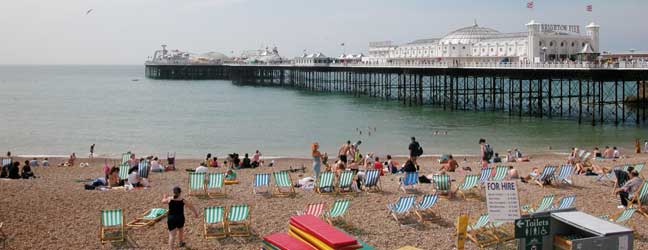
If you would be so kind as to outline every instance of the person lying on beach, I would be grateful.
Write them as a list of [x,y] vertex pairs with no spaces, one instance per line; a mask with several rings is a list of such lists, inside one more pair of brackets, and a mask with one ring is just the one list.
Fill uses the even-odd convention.
[[184,233],[183,229],[185,224],[185,220],[184,209],[186,207],[190,209],[193,213],[195,218],[198,218],[198,213],[194,206],[189,202],[185,200],[181,197],[181,188],[177,186],[172,189],[173,193],[173,196],[169,196],[165,193],[163,196],[162,202],[169,205],[169,210],[167,218],[167,223],[169,234],[169,238],[168,243],[169,249],[174,249],[175,240],[177,234],[179,241],[179,247],[185,247],[184,237]]
[[525,156],[523,156],[522,152],[517,148],[515,148],[513,152],[514,157],[517,162],[528,162],[529,160],[529,158]]
[[531,180],[535,178],[540,175],[540,171],[537,167],[533,167],[531,172],[530,172],[528,176],[524,177],[521,178],[521,181],[525,183],[526,183]]
[[75,161],[77,157],[76,156],[74,152],[70,155],[70,156],[67,161],[58,165],[60,167],[69,167],[74,166]]
[[501,156],[500,158],[499,153],[495,153],[493,158],[492,161],[494,163],[501,163],[502,161]]
[[233,181],[237,180],[237,175],[232,169],[228,169],[226,173],[225,179],[229,181]]
[[520,178],[519,175],[518,171],[513,166],[509,166],[509,169],[507,173],[507,179],[512,180],[516,180]]
[[448,155],[448,159],[446,163],[442,164],[442,166],[440,169],[440,171],[453,172],[455,172],[456,169],[460,167],[459,166],[456,160],[454,160],[452,154]]
[[101,177],[94,180],[88,184],[86,184],[86,189],[95,189],[98,187],[109,187],[107,188],[115,187],[119,186],[123,184],[119,178],[119,168],[115,167],[112,167],[109,172],[107,180],[105,177]]

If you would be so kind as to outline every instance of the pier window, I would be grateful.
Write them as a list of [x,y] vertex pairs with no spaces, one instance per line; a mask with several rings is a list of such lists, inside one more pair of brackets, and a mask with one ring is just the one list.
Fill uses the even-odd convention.
[[549,45],[551,47],[553,47],[554,43],[552,42],[550,42]]
[[575,43],[573,41],[571,44],[571,47],[574,47],[575,45]]
[[564,47],[564,42],[561,42],[560,45],[560,47]]

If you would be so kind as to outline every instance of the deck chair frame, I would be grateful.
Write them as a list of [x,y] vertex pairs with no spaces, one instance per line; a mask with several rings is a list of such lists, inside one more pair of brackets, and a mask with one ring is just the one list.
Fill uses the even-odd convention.
[[347,199],[339,199],[334,201],[331,205],[330,209],[325,214],[326,221],[330,224],[333,225],[333,221],[338,220],[344,220],[345,217],[350,205],[350,201],[347,197]]
[[[271,175],[270,173],[258,173],[254,175],[253,184],[253,193],[256,194],[266,193],[271,193],[270,181]],[[266,191],[264,191],[264,192],[257,190],[262,188],[264,186],[266,187]]]
[[337,185],[335,185],[336,193],[339,194],[353,193],[353,189],[354,181],[356,175],[355,174],[352,170],[346,170],[341,172],[339,177],[337,181]]
[[380,170],[374,169],[370,169],[365,172],[365,174],[364,178],[362,182],[363,188],[364,191],[368,193],[371,192],[382,192],[382,189],[380,179]]
[[194,173],[190,172],[189,175],[189,195],[196,196],[205,196],[207,195],[205,187],[205,173]]
[[[227,215],[227,209],[223,206],[212,206],[203,208],[203,217],[204,239],[212,239],[217,238],[215,239],[225,238],[227,235],[226,221]],[[212,222],[208,223],[207,220],[208,210],[215,209],[220,209],[221,209],[220,221]],[[210,232],[211,228],[221,229],[216,232]],[[209,211],[209,213],[213,213],[217,211]]]
[[573,165],[569,164],[565,164],[560,166],[560,168],[555,171],[554,177],[553,177],[555,181],[554,183],[558,188],[562,183],[568,184],[573,186],[573,177],[574,169]]
[[[225,178],[225,174],[223,173],[207,173],[206,178],[207,176],[207,179],[205,185],[205,190],[208,196],[211,197],[223,197],[227,195],[226,185],[224,183]],[[212,184],[212,182],[216,183],[217,184]]]
[[402,224],[399,219],[399,216],[404,217],[409,216],[414,206],[416,200],[416,196],[414,195],[410,195],[406,196],[401,196],[396,202],[388,204],[387,207],[389,211],[389,212],[399,225],[403,225]]
[[429,221],[434,221],[427,218],[435,217],[436,216],[432,209],[436,204],[438,201],[438,195],[434,194],[425,194],[420,201],[416,202],[415,203],[415,208],[414,212],[418,217],[420,222]]
[[459,195],[461,195],[464,200],[467,198],[466,194],[470,194],[471,193],[475,194],[478,198],[481,198],[481,195],[479,185],[479,177],[481,176],[475,175],[466,175],[462,184],[457,186],[455,193]]
[[147,226],[151,226],[153,225],[168,215],[168,209],[164,209],[165,211],[164,213],[155,217],[150,219],[146,218],[147,215],[153,211],[153,209],[151,209],[146,212],[139,218],[137,218],[129,222],[126,226],[130,228],[138,228]]
[[[294,188],[292,179],[289,171],[285,170],[286,171],[273,172],[274,187],[273,189],[272,196],[277,197],[281,197],[290,196],[295,194],[295,190]],[[282,178],[283,176],[284,175],[286,176],[286,180],[288,183],[280,183],[283,184],[287,184],[285,185],[281,185],[277,182],[278,178]],[[287,191],[283,191],[282,188],[285,188],[289,190]],[[285,181],[281,180],[281,182]]]
[[[241,204],[243,205],[231,205],[227,211],[226,222],[225,222],[227,230],[227,234],[230,236],[239,237],[239,236],[244,237],[252,235],[250,229],[252,209],[249,205]],[[243,207],[247,208],[247,213],[244,219],[240,220],[232,221],[230,217],[237,211],[233,211],[235,207]]]
[[647,217],[648,217],[648,181],[644,181],[641,187],[636,192],[633,198],[629,203],[630,204],[636,204],[635,208],[636,206],[637,210],[635,211]]
[[542,187],[544,187],[546,182],[550,182],[554,177],[555,171],[558,168],[555,166],[545,166],[542,171],[538,176],[533,179],[534,182]]
[[[314,188],[315,192],[319,193],[320,194],[335,194],[335,185],[334,187],[335,179],[335,174],[334,172],[326,171],[327,172],[323,172],[319,175]],[[328,189],[329,190],[324,190],[324,189]]]
[[[494,234],[491,230],[494,230],[490,221],[489,222],[488,214],[483,214],[478,217],[471,223],[469,223],[467,233],[467,237],[481,248],[484,248],[497,243],[499,240]],[[475,225],[479,226],[475,228]]]
[[419,184],[418,177],[418,172],[405,172],[400,181],[399,188],[400,189],[405,193],[409,191],[416,191],[417,185]]
[[[125,239],[125,231],[124,218],[124,214],[122,209],[107,209],[101,211],[100,222],[100,227],[99,236],[102,244],[112,242],[123,242]],[[119,225],[112,225],[106,226],[104,222],[104,212],[119,211],[120,214],[118,218],[120,221]],[[106,237],[106,233],[113,233],[118,232],[117,236],[111,237]]]

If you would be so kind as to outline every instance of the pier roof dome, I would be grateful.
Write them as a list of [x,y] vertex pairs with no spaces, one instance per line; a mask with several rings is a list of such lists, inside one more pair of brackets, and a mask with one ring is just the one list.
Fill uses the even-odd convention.
[[483,27],[478,26],[475,21],[474,25],[462,28],[456,30],[451,32],[440,40],[440,44],[473,44],[478,42],[484,39],[488,39],[496,37],[500,34],[500,32],[491,28]]
[[227,60],[228,58],[225,54],[218,52],[209,52],[204,54],[201,56],[214,60]]

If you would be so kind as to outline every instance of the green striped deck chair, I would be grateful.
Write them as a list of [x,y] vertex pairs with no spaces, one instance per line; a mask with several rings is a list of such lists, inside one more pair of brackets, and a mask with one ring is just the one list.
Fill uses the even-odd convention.
[[569,196],[565,196],[559,200],[557,205],[552,207],[550,210],[560,210],[564,209],[573,208],[576,197],[576,195],[567,195]]
[[498,240],[492,232],[492,226],[490,222],[488,213],[484,213],[479,216],[473,223],[468,225],[467,234],[468,238],[476,244],[481,248],[494,244],[498,242]]
[[227,231],[229,236],[250,236],[251,209],[248,205],[242,204],[244,205],[233,205],[228,208],[226,226],[227,224]]
[[284,170],[284,171],[273,172],[273,177],[275,185],[275,189],[273,191],[272,196],[289,196],[295,194],[295,192],[292,181],[290,176],[289,171]]
[[[253,189],[253,193],[255,194],[266,193],[270,193],[269,188],[270,190],[270,174],[268,173],[258,173],[254,175]],[[261,189],[262,187],[266,187],[266,191],[262,192],[257,189]]]
[[508,166],[496,166],[495,169],[495,175],[490,179],[493,181],[502,181],[506,178],[508,170]]
[[343,219],[348,209],[350,203],[350,199],[339,199],[335,201],[334,202],[330,209],[325,215],[327,222],[332,225],[334,220]]
[[634,204],[636,203],[637,212],[641,213],[643,215],[648,217],[648,181],[645,181],[642,185],[642,186],[637,192],[632,199],[631,203],[629,204]]
[[209,196],[216,197],[222,197],[226,195],[226,191],[224,183],[225,175],[224,173],[208,173],[207,176],[207,180],[206,191]]
[[225,216],[226,212],[224,206],[211,206],[203,208],[204,224],[204,236],[206,239],[219,238],[226,238],[226,231]]
[[363,181],[363,189],[367,192],[375,191],[379,192],[382,190],[380,184],[380,170],[376,169],[370,169],[372,170],[367,170],[365,171],[365,175]]
[[349,170],[346,170],[341,172],[339,177],[338,180],[338,184],[336,188],[337,193],[342,193],[351,192],[353,191],[352,186],[354,183],[353,178],[354,180],[354,175],[353,171]]
[[189,173],[189,194],[192,195],[205,195],[205,173]]
[[639,173],[640,177],[641,175],[642,177],[641,172],[645,165],[644,163],[638,163],[640,164],[635,164],[634,166],[634,170],[635,170]]
[[445,174],[441,175],[433,175],[432,181],[434,184],[435,191],[436,191],[438,195],[439,193],[444,194],[451,194],[451,189],[450,176]]
[[129,152],[122,154],[122,157],[120,165],[127,164],[131,157],[131,153]]
[[121,164],[119,168],[119,176],[120,180],[124,180],[128,179],[129,172],[128,172],[130,168],[127,164]]
[[324,194],[333,194],[334,186],[335,173],[333,172],[327,171],[329,172],[323,172],[319,175],[319,179],[317,181],[315,185],[315,190],[317,193]]
[[101,243],[114,242],[119,242],[124,241],[125,233],[124,221],[124,217],[122,209],[113,209],[109,210],[102,210],[101,212],[100,237]]
[[[638,209],[634,208],[627,208],[623,210],[616,215],[609,219],[611,221],[621,225],[625,225],[629,224],[630,220],[636,211]],[[607,217],[609,216],[604,216]]]
[[150,170],[149,165],[149,161],[147,160],[143,160],[138,163],[138,176],[141,178],[148,178],[148,177]]
[[525,205],[521,207],[522,212],[528,214],[532,213],[545,211],[551,208],[555,198],[554,194],[544,195],[535,207],[531,207],[530,205]]
[[474,175],[470,174],[472,175],[466,175],[462,184],[457,187],[456,193],[461,195],[465,200],[466,198],[466,193],[471,192],[476,190],[475,195],[480,196],[478,184],[479,184],[479,177],[478,175]]
[[162,208],[153,208],[146,212],[141,218],[137,218],[127,224],[127,227],[136,228],[147,226],[150,226],[154,224],[163,218],[166,217],[168,213],[168,209]]

